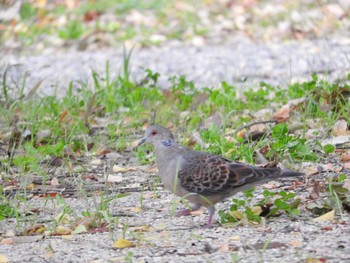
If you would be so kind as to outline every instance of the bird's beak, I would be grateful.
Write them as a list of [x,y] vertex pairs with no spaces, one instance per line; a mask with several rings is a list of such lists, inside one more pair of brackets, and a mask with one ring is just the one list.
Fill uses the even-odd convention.
[[146,142],[146,138],[142,138],[138,143],[136,147],[140,147],[139,146]]

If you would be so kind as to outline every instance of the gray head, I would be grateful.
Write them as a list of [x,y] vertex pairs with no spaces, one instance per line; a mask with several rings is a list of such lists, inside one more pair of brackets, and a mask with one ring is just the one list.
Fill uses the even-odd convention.
[[173,141],[174,139],[173,135],[170,130],[167,129],[167,128],[157,125],[151,125],[150,127],[146,129],[144,138],[142,138],[138,144],[138,146],[146,142],[150,142],[151,143],[154,145],[160,142]]

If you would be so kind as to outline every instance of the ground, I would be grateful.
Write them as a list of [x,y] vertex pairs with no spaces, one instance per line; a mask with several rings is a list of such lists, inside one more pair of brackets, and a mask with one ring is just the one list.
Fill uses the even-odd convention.
[[[60,4],[53,1],[25,1],[25,7],[9,18],[0,12],[1,39],[0,64],[1,75],[0,160],[0,262],[309,262],[350,262],[350,220],[348,194],[349,188],[349,146],[350,138],[349,69],[350,39],[347,29],[349,25],[349,7],[345,1],[312,3],[288,1],[282,4],[278,1],[197,1],[184,1],[176,5],[133,6],[133,1],[125,1],[114,10],[115,2],[106,0],[95,6],[93,1],[65,1],[63,14]],[[230,159],[270,166],[274,161],[305,173],[304,177],[273,182],[257,187],[251,200],[241,193],[234,197],[245,202],[250,208],[264,198],[264,191],[293,193],[301,201],[297,208],[300,214],[292,215],[281,209],[272,217],[262,217],[259,223],[249,219],[241,206],[242,221],[224,224],[222,213],[216,212],[212,229],[204,227],[208,215],[205,210],[183,217],[175,217],[176,211],[186,207],[182,200],[164,189],[158,176],[152,146],[135,148],[146,127],[153,120],[174,130],[179,142],[189,147],[222,155]],[[234,202],[230,198],[217,205],[217,210],[229,211]],[[263,157],[253,158],[257,150]],[[258,133],[258,140],[249,140]]]

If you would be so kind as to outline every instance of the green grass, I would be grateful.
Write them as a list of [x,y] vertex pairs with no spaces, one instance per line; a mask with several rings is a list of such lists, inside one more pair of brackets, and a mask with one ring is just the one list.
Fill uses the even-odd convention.
[[[94,41],[94,36],[107,46],[112,46],[123,43],[127,40],[146,46],[160,45],[169,40],[178,40],[190,43],[194,37],[202,37],[206,41],[211,42],[218,33],[225,39],[228,31],[233,33],[238,31],[246,33],[254,39],[264,40],[270,37],[277,38],[276,32],[281,31],[280,24],[290,24],[291,28],[281,32],[281,38],[285,39],[306,38],[314,38],[315,34],[325,36],[332,32],[346,28],[346,22],[349,15],[345,12],[345,17],[336,19],[327,13],[319,18],[310,17],[309,10],[322,13],[322,9],[326,4],[325,0],[317,5],[311,5],[302,0],[300,3],[290,0],[283,4],[279,4],[274,13],[262,11],[276,4],[272,1],[266,1],[254,3],[250,6],[245,6],[244,1],[237,1],[233,7],[244,10],[243,14],[237,13],[225,3],[214,1],[204,1],[184,0],[179,3],[170,1],[160,0],[143,1],[139,0],[126,0],[118,1],[112,0],[69,2],[70,4],[63,2],[48,3],[43,5],[34,1],[25,0],[20,11],[20,19],[14,23],[10,21],[6,23],[4,33],[0,32],[0,42],[17,41],[26,52],[26,47],[35,47],[43,42],[48,46],[56,46],[63,42],[65,46],[79,46],[83,41],[88,47],[91,36]],[[288,15],[294,11],[300,15],[302,20],[296,22]],[[302,24],[309,24],[314,30],[303,31]],[[165,40],[158,41],[153,39],[154,35],[161,35]],[[227,26],[223,21],[231,21],[232,25]],[[296,37],[293,28],[299,32]],[[323,27],[325,30],[315,30]],[[243,19],[244,23],[238,22]]]
[[[237,97],[237,88],[224,81],[220,87],[199,89],[184,76],[171,78],[169,82],[171,88],[166,93],[156,86],[159,74],[146,69],[144,79],[137,84],[130,77],[129,64],[131,52],[124,51],[124,70],[114,79],[110,78],[108,61],[104,76],[91,72],[94,82],[91,90],[86,83],[80,83],[80,88],[73,90],[73,84],[69,85],[66,95],[61,100],[54,96],[42,97],[34,96],[39,83],[33,87],[31,96],[22,93],[26,85],[25,79],[20,87],[11,86],[7,80],[7,69],[2,74],[2,80],[0,100],[0,122],[4,123],[9,132],[2,140],[8,155],[4,154],[0,157],[1,180],[8,185],[12,182],[14,173],[19,179],[34,174],[42,177],[44,182],[50,177],[47,161],[54,157],[61,158],[64,166],[70,171],[71,177],[75,178],[78,172],[74,172],[75,158],[66,153],[70,152],[76,156],[92,156],[103,146],[113,152],[123,152],[130,149],[129,143],[137,138],[136,134],[140,134],[142,124],[154,122],[164,125],[171,124],[178,128],[180,143],[187,144],[196,149],[201,150],[201,146],[187,139],[192,130],[198,131],[204,143],[208,145],[206,151],[222,155],[233,160],[254,163],[254,152],[262,149],[266,158],[271,161],[278,161],[289,167],[296,169],[302,161],[318,161],[334,154],[334,146],[329,145],[323,146],[316,140],[308,139],[303,135],[308,128],[304,124],[297,136],[289,127],[294,123],[316,118],[320,127],[325,127],[325,136],[329,135],[333,123],[340,118],[345,118],[349,123],[350,109],[349,99],[350,87],[347,83],[330,83],[313,76],[310,81],[291,85],[287,87],[277,87],[263,83],[244,92],[244,98]],[[292,99],[306,98],[304,103],[293,109],[294,113],[286,122],[274,125],[258,140],[239,137],[235,128],[255,121],[254,114],[258,110],[270,107],[272,101],[277,109]],[[13,195],[7,195],[3,187],[0,191],[0,219],[16,217],[18,222],[27,220],[26,202],[16,202],[24,199],[28,191],[25,187]],[[87,209],[82,216],[93,216],[99,223],[104,222],[112,223],[115,219],[110,213],[109,202],[123,196],[109,197],[103,194],[97,202],[94,211]],[[263,196],[276,198],[274,204],[276,211],[283,211],[288,214],[295,214],[297,210],[290,201],[294,197],[289,193],[281,192],[277,194],[266,192]],[[242,210],[249,220],[258,221],[262,218],[254,214],[249,203],[250,193],[243,202],[234,198],[233,208]],[[205,128],[202,122],[214,114],[219,114],[224,117],[220,128],[214,125]],[[145,151],[151,146],[143,146],[133,151],[133,155],[140,164],[147,163]],[[108,120],[103,137],[95,133],[94,126],[97,119]],[[74,183],[81,196],[86,196],[86,184],[80,180],[75,179]],[[341,206],[341,198],[333,186],[330,190],[338,208]],[[50,135],[44,139],[37,136],[42,130],[50,130]],[[223,222],[232,220],[227,218],[229,214],[222,212]],[[61,203],[64,212],[70,214],[71,210]],[[322,108],[328,104],[327,111]],[[265,116],[270,120],[274,116]],[[62,202],[58,198],[55,202]]]

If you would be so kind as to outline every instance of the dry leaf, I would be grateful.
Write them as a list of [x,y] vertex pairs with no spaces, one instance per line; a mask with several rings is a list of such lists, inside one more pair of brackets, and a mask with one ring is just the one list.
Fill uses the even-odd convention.
[[289,242],[290,245],[294,247],[299,247],[303,245],[303,243],[297,240],[293,240]]
[[13,237],[9,238],[5,238],[1,240],[0,245],[8,245],[15,244],[15,238]]
[[131,208],[130,211],[137,213],[141,212],[142,210],[142,208],[140,207],[133,207],[135,208]]
[[60,185],[58,181],[57,177],[54,177],[51,181],[51,185],[54,186],[59,186]]
[[223,243],[219,246],[218,252],[228,252],[229,250],[229,243],[225,243],[227,242]]
[[325,140],[320,144],[323,146],[324,146],[328,144],[337,145],[346,144],[344,143],[350,142],[350,135],[339,135],[341,136],[336,136]]
[[307,175],[314,175],[319,173],[317,172],[319,172],[317,167],[315,166],[307,166],[309,167],[305,167],[303,170],[304,174]]
[[112,174],[107,175],[107,178],[105,178],[107,182],[112,183],[118,183],[123,181],[123,175],[122,177],[121,173],[120,173],[116,175]]
[[235,241],[239,241],[241,239],[240,236],[236,235],[236,236],[229,237],[230,240]]
[[274,116],[273,118],[279,123],[284,122],[289,119],[291,110],[291,107],[288,105],[284,105]]
[[130,247],[134,247],[135,246],[134,243],[125,239],[121,238],[122,239],[118,239],[113,245],[113,248],[121,249]]
[[334,220],[335,212],[334,210],[331,211],[325,214],[313,219],[313,221],[330,221]]
[[231,211],[229,212],[231,216],[235,218],[237,220],[241,220],[245,217],[243,215],[240,211],[234,210],[236,211]]
[[334,164],[330,163],[323,165],[322,168],[324,171],[339,172],[344,168],[341,166],[335,166]]
[[116,165],[113,166],[113,171],[117,173],[125,173],[129,170],[125,167],[123,167]]
[[147,225],[142,225],[144,226],[134,227],[136,228],[132,228],[130,229],[136,232],[149,232],[151,229],[151,227]]
[[345,152],[347,153],[342,154],[340,158],[341,161],[344,162],[350,161],[350,152]]
[[26,185],[26,189],[31,191],[35,189],[35,187],[34,183],[29,184],[27,187]]
[[79,225],[70,233],[73,235],[79,234],[87,232],[87,229],[85,225]]
[[69,224],[71,220],[69,215],[64,213],[60,213],[55,217],[55,221],[60,225]]
[[72,229],[69,228],[64,226],[58,226],[55,230],[55,232],[51,235],[70,235],[72,233]]
[[344,133],[347,129],[347,121],[342,119],[340,120],[338,120],[334,125],[332,130],[334,135],[345,135]]
[[315,258],[307,258],[305,262],[308,263],[323,263],[327,261]]
[[6,263],[10,262],[7,257],[3,254],[0,254],[0,263]]
[[94,159],[89,163],[93,166],[98,166],[102,164],[102,160],[97,158]]
[[199,216],[203,214],[206,209],[203,207],[201,207],[201,208],[195,211],[191,211],[190,214],[194,216]]

